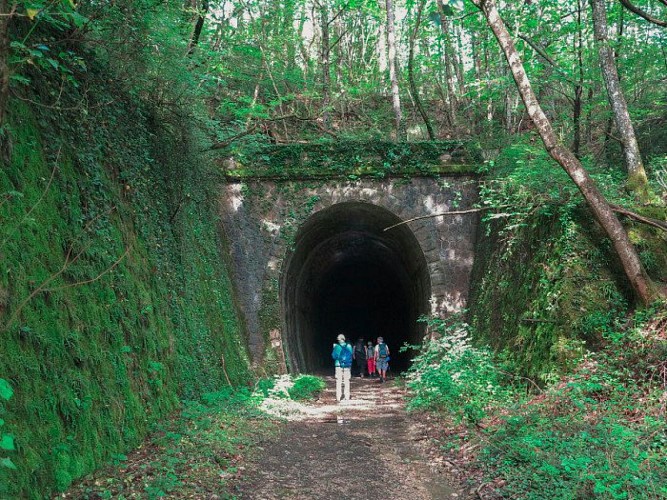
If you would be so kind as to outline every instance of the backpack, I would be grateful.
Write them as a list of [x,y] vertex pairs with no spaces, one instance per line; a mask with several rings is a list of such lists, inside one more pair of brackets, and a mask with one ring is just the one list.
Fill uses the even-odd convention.
[[378,357],[382,359],[384,359],[388,357],[388,352],[387,345],[383,343],[379,344],[378,345]]
[[337,359],[339,363],[339,366],[343,368],[347,368],[351,367],[352,363],[352,353],[350,348],[349,350],[349,344],[340,345],[340,350],[337,356]]

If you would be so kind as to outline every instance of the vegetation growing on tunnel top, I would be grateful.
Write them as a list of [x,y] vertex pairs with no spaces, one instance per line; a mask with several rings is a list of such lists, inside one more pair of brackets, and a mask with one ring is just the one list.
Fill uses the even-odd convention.
[[429,327],[441,337],[427,343],[421,355],[415,358],[408,380],[411,409],[435,411],[444,421],[439,427],[438,438],[447,457],[472,478],[481,468],[483,475],[476,478],[483,485],[479,490],[493,490],[493,494],[521,498],[664,498],[667,494],[667,433],[664,425],[667,364],[667,303],[657,303],[653,309],[641,311],[626,320],[616,322],[604,335],[604,344],[598,352],[582,354],[571,373],[554,379],[542,389],[511,371],[515,368],[483,346],[475,346],[467,340],[466,324],[430,320]]
[[355,180],[361,177],[383,178],[389,176],[438,175],[449,174],[472,174],[481,161],[479,152],[475,143],[462,141],[436,141],[412,143],[400,143],[384,141],[349,141],[343,141],[308,144],[272,145],[258,145],[235,149],[223,158],[217,160],[226,176],[233,179],[257,178],[290,179],[318,178]]

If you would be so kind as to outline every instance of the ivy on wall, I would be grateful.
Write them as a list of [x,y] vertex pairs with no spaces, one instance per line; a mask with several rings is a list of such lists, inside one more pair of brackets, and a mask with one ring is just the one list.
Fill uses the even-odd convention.
[[[10,111],[11,156],[0,171],[0,224],[3,228],[0,244],[0,321],[0,378],[14,393],[0,402],[0,497],[41,497],[49,491],[66,489],[72,481],[139,442],[154,422],[176,408],[181,397],[193,397],[229,384],[242,384],[250,378],[245,340],[232,297],[230,281],[223,262],[214,201],[214,171],[195,154],[199,147],[194,138],[164,122],[139,100],[108,87],[102,68],[89,68],[89,94],[101,102],[114,102],[108,106],[73,107],[65,116],[18,103]],[[67,96],[79,104],[80,96]]]

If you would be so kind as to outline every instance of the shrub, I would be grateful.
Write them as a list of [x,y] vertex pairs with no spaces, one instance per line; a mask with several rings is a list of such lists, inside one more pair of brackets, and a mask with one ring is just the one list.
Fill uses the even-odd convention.
[[604,323],[606,344],[597,353],[582,353],[576,345],[561,347],[565,351],[577,351],[571,358],[573,372],[557,379],[533,396],[509,384],[488,350],[470,345],[466,324],[448,324],[440,320],[428,320],[442,337],[426,344],[409,377],[412,407],[434,409],[471,425],[450,435],[445,447],[454,450],[461,447],[474,448],[478,452],[471,468],[484,470],[489,484],[502,485],[494,494],[514,498],[667,498],[667,435],[664,424],[666,394],[667,352],[667,309],[663,302],[648,310],[640,311],[624,322]]
[[414,360],[408,376],[408,386],[412,391],[408,409],[446,410],[459,419],[464,419],[469,422],[478,422],[486,416],[486,407],[493,401],[506,400],[507,392],[500,384],[500,373],[496,367],[489,349],[475,347],[471,344],[467,324],[463,323],[448,323],[440,319],[432,318],[427,320],[429,327],[439,335],[437,339],[427,341],[422,348],[422,352]]
[[270,392],[274,389],[276,380],[273,378],[264,378],[259,380],[256,384],[256,391],[262,394],[264,398],[268,397]]
[[326,384],[322,378],[310,375],[301,375],[294,380],[294,384],[288,391],[290,398],[294,400],[310,400],[315,399],[320,392],[325,388]]

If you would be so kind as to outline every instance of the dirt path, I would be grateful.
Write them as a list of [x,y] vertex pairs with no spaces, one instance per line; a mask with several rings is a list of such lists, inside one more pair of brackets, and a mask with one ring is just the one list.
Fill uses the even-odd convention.
[[292,413],[282,432],[259,451],[257,461],[247,464],[243,479],[235,486],[236,492],[243,499],[407,499],[412,500],[462,498],[461,493],[447,484],[447,480],[437,462],[430,459],[424,434],[417,424],[411,422],[403,408],[404,391],[392,383],[379,384],[376,379],[352,379],[352,401],[336,404],[333,377],[328,377],[326,389],[320,400],[307,408]]

